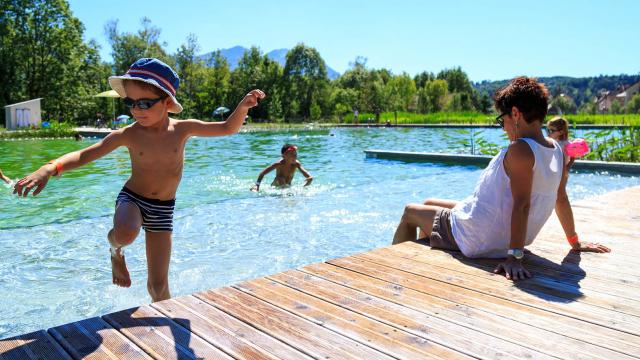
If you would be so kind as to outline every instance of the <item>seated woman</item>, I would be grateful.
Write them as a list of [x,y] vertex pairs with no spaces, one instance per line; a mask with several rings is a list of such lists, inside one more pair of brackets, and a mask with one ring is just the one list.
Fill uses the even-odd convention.
[[604,245],[580,242],[576,233],[572,212],[565,189],[568,168],[564,166],[564,152],[557,142],[543,135],[542,129],[547,110],[548,90],[534,79],[525,77],[517,77],[494,95],[495,106],[501,115],[495,119],[507,134],[511,142],[509,146],[494,157],[482,174],[472,196],[460,202],[428,198],[423,204],[407,204],[395,234],[393,244],[416,239],[418,227],[429,237],[430,247],[460,251],[467,257],[507,258],[494,269],[496,273],[504,272],[507,278],[516,280],[531,276],[521,263],[524,256],[524,247],[531,244],[555,208],[567,238],[574,251],[610,252]]

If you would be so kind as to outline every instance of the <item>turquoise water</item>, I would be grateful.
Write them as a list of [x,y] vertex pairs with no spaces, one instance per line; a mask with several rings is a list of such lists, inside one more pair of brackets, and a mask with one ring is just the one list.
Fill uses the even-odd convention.
[[[194,138],[187,144],[184,176],[178,192],[170,276],[172,296],[183,295],[362,251],[389,244],[405,204],[429,197],[461,199],[472,191],[482,169],[471,167],[410,163],[365,159],[363,149],[469,152],[469,147],[464,145],[470,134],[443,129],[383,129],[340,129],[294,132],[247,133],[225,138]],[[146,266],[143,234],[126,252],[133,283],[131,289],[121,289],[112,285],[106,234],[111,225],[115,197],[130,173],[127,150],[121,149],[96,162],[52,180],[42,194],[36,198],[20,199],[11,195],[10,187],[0,185],[0,246],[3,251],[0,276],[0,338],[111,312],[149,302],[146,286]],[[76,142],[72,140],[0,141],[0,167],[9,177],[20,177],[60,154],[87,146],[95,140]],[[303,177],[298,173],[291,189],[277,190],[266,187],[258,194],[248,191],[263,168],[278,158],[280,148],[286,141],[299,145],[299,159],[315,178],[311,187],[301,188]],[[604,173],[574,173],[570,179],[569,193],[573,200],[639,184],[640,178]],[[484,131],[484,137],[498,143],[506,144],[498,129]],[[271,173],[264,181],[267,185],[273,179]]]

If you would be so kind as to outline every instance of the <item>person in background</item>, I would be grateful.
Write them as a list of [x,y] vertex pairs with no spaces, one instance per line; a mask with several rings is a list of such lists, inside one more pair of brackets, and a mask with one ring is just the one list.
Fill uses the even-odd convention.
[[297,159],[297,146],[292,144],[285,144],[281,149],[282,158],[266,168],[260,173],[254,187],[252,187],[251,191],[259,191],[260,185],[264,176],[275,169],[276,171],[276,176],[271,185],[277,187],[283,187],[290,186],[297,169],[305,176],[306,180],[304,186],[308,186],[312,182],[313,178],[304,168],[301,163]]

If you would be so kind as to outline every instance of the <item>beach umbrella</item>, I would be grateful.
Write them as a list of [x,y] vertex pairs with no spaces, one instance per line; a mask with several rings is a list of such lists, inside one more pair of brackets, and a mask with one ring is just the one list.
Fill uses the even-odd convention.
[[223,120],[224,118],[224,114],[230,111],[231,110],[225,107],[222,106],[217,108],[213,111],[213,115],[220,115]]
[[120,115],[115,119],[119,122],[125,122],[129,120],[131,118],[127,115],[122,114],[124,115]]
[[105,97],[112,98],[113,120],[114,119],[115,121],[115,107],[113,103],[113,98],[118,98],[121,96],[114,90],[108,90],[95,95],[93,96],[96,97]]

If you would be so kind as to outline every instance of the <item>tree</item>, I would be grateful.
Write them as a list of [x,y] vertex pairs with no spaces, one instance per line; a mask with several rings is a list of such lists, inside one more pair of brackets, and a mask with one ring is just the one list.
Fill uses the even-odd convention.
[[620,114],[622,111],[622,107],[619,101],[615,100],[613,100],[611,105],[610,112],[613,114]]
[[428,102],[428,109],[433,112],[438,112],[443,110],[445,106],[448,92],[448,83],[444,80],[434,80],[426,83],[424,90],[424,95]]
[[200,101],[202,97],[198,96],[198,89],[203,88],[206,81],[206,72],[203,60],[196,55],[200,50],[195,34],[189,34],[185,43],[181,45],[175,55],[176,71],[180,79],[179,97],[184,109],[182,116],[187,117],[202,117],[202,111],[206,111]]
[[636,93],[629,101],[625,106],[625,109],[626,113],[630,114],[635,113],[640,114],[640,93]]
[[3,85],[0,89],[0,100],[3,105],[35,98],[43,98],[42,107],[43,118],[53,120],[76,120],[78,116],[84,116],[97,108],[96,102],[88,97],[96,93],[106,81],[106,68],[98,56],[98,45],[94,42],[85,44],[82,39],[84,28],[80,20],[72,16],[68,3],[63,0],[1,0],[0,5],[0,57],[0,77]]
[[412,108],[413,108],[414,98],[417,92],[416,86],[412,78],[408,74],[404,73],[400,75],[392,77],[386,85],[385,90],[389,105],[391,110],[396,111],[407,111]]
[[270,117],[269,111],[272,111],[274,115],[280,116],[281,108],[280,90],[278,89],[279,83],[282,73],[282,68],[277,62],[270,59],[261,53],[260,49],[256,47],[252,47],[245,52],[239,61],[238,66],[231,74],[229,84],[229,89],[227,102],[227,106],[231,108],[235,106],[250,89],[259,88],[267,93],[267,98],[261,101],[259,106],[251,110],[251,115],[256,118],[267,119]]
[[197,95],[198,99],[197,103],[199,116],[206,118],[212,118],[212,113],[217,107],[225,105],[228,98],[229,85],[231,74],[227,60],[218,50],[213,53],[209,59],[204,59],[212,66],[205,68],[205,80],[201,88],[198,89]]
[[[329,90],[329,80],[327,74],[325,63],[316,49],[308,47],[301,43],[297,45],[286,54],[286,63],[283,72],[282,85],[285,96],[282,100],[286,119],[305,118],[311,117],[311,106],[315,103],[322,108],[328,108]],[[298,106],[297,112],[294,107],[288,106],[296,102]]]
[[144,57],[152,57],[157,58],[171,66],[175,65],[173,59],[168,55],[164,49],[166,43],[159,40],[161,32],[160,28],[153,26],[149,18],[143,17],[141,20],[141,28],[137,34],[125,33],[120,33],[118,29],[118,20],[112,20],[105,25],[105,32],[112,48],[113,64],[113,69],[116,74],[122,74],[126,72],[130,66],[138,59]]

